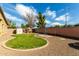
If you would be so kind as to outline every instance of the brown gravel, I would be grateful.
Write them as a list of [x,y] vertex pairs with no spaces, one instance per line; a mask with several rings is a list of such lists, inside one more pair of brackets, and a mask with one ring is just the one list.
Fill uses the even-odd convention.
[[41,49],[30,51],[15,51],[7,49],[1,46],[3,45],[1,43],[6,40],[10,38],[11,36],[11,31],[9,30],[10,31],[1,37],[0,38],[0,55],[3,56],[73,56],[71,55],[75,56],[79,55],[79,50],[69,47],[68,44],[73,42],[77,42],[79,41],[75,40],[59,37],[53,36],[41,34],[38,34],[42,37],[43,37],[49,41],[49,45],[46,47]]

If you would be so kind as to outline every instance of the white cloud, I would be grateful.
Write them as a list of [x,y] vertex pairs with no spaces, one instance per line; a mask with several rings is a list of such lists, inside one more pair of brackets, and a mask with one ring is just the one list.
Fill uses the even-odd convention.
[[46,19],[45,24],[46,22],[46,27],[50,27],[51,25],[51,21],[50,21]]
[[4,12],[6,18],[10,20],[11,21],[16,22],[16,25],[19,26],[22,24],[23,20],[15,16],[13,16],[10,14],[6,12]]
[[36,17],[38,13],[37,11],[34,7],[31,6],[32,11],[33,9],[33,13]]
[[59,25],[65,25],[58,22],[54,22],[53,21],[52,26]]
[[67,16],[67,22],[69,19],[69,13],[67,13],[65,14],[60,16],[55,19],[55,20],[60,21],[65,21]]
[[50,8],[51,7],[47,7],[48,11]]
[[46,24],[51,24],[51,21],[47,20],[46,21],[45,20]]
[[48,6],[44,14],[45,15],[49,17],[51,17],[51,19],[55,18],[56,16],[56,11],[54,11],[50,10],[50,6],[49,8]]
[[21,15],[26,16],[26,13],[30,13],[32,11],[29,7],[25,7],[25,6],[21,4],[17,4],[16,7],[16,9]]
[[22,22],[22,19],[17,18],[16,16],[12,16],[12,15],[6,12],[4,12],[4,13],[7,19],[8,17],[9,20],[16,21]]
[[32,15],[33,13],[34,18],[37,14],[37,12],[35,8],[31,6],[25,6],[21,4],[17,4],[16,7],[17,12],[18,11],[21,16],[27,17],[27,15]]

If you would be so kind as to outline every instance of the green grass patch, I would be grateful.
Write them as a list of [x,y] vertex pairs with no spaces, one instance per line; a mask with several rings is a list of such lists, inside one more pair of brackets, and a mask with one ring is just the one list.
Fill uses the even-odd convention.
[[19,35],[15,35],[15,38],[10,40],[6,42],[6,46],[11,47],[9,48],[22,49],[28,49],[40,47],[46,44],[48,42],[42,38],[38,37],[37,37],[33,34],[17,34]]

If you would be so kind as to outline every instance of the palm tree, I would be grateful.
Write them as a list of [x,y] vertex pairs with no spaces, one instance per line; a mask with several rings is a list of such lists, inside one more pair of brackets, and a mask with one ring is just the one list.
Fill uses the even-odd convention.
[[43,16],[41,12],[39,12],[37,17],[38,21],[37,26],[39,28],[45,28],[45,23],[46,25],[45,20],[45,16]]

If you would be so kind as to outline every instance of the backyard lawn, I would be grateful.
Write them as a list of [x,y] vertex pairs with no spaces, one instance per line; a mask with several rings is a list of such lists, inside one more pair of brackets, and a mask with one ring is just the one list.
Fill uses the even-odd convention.
[[10,40],[5,43],[6,45],[7,46],[11,48],[18,49],[28,49],[40,47],[46,44],[48,42],[42,38],[35,36],[35,34],[18,34],[13,36],[15,36],[15,38]]

